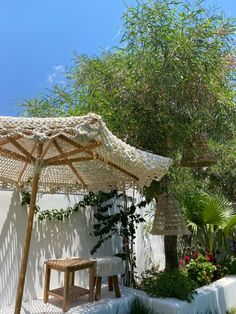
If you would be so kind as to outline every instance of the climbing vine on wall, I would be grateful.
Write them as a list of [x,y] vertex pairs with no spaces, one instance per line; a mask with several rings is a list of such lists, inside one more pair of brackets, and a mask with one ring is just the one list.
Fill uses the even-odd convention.
[[[78,212],[80,209],[85,208],[85,204],[83,200],[73,205],[75,206],[68,206],[67,208],[63,209],[64,208],[59,209],[41,210],[39,206],[37,205],[36,204],[35,210],[35,214],[36,214],[39,221],[47,220],[51,221],[54,219],[61,221],[63,221],[71,216],[74,212]],[[23,205],[27,205],[27,207],[30,203],[30,199],[31,195],[29,191],[23,188],[22,188],[21,192],[22,198],[21,204]]]
[[135,211],[138,208],[146,207],[146,201],[143,200],[135,205],[135,200],[124,192],[119,192],[115,190],[108,193],[101,192],[97,194],[91,192],[86,196],[84,198],[85,205],[96,206],[97,211],[94,215],[96,221],[93,226],[92,234],[98,238],[97,242],[90,252],[94,254],[100,246],[114,235],[119,235],[122,239],[122,246],[121,251],[116,254],[116,255],[121,257],[125,262],[125,276],[124,281],[125,285],[130,286],[135,285],[134,274],[134,270],[136,266],[136,259],[134,251],[134,243],[136,236],[136,229],[138,224],[145,221],[143,217]]

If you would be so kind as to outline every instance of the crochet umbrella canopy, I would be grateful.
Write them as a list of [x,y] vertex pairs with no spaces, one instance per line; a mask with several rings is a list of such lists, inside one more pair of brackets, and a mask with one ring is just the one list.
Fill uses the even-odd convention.
[[38,191],[51,193],[55,192],[98,191],[108,191],[115,189],[135,188],[140,190],[145,186],[149,186],[152,180],[160,180],[166,173],[171,163],[171,159],[152,154],[135,148],[121,141],[109,131],[101,117],[95,114],[89,114],[85,116],[62,118],[32,118],[0,117],[0,187],[19,187],[31,184],[31,199],[20,271],[15,308],[15,313],[19,314],[21,305],[28,258],[33,222],[36,198]]

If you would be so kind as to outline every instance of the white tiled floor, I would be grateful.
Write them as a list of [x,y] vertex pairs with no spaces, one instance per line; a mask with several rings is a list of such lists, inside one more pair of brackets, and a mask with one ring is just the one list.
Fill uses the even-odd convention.
[[[129,312],[129,307],[131,300],[135,293],[135,290],[125,287],[121,287],[121,298],[116,298],[114,292],[109,292],[107,286],[103,286],[101,294],[101,300],[90,303],[88,301],[88,296],[84,296],[71,303],[69,311],[66,313],[71,314],[119,314],[125,314]],[[44,304],[42,300],[34,300],[23,304],[21,314],[39,314],[48,313],[59,314],[63,313],[62,308],[62,302],[54,298],[50,298],[48,304]],[[14,314],[14,306],[12,306],[4,309],[0,309],[0,314]]]

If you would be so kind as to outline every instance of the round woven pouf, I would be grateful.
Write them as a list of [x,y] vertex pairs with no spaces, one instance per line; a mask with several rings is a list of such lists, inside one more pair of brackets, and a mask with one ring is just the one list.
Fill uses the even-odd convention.
[[99,300],[101,295],[101,287],[102,277],[108,277],[108,283],[109,291],[113,291],[113,287],[114,288],[116,297],[120,297],[121,296],[118,282],[118,275],[124,273],[124,267],[123,262],[121,258],[117,257],[106,256],[106,257],[97,258],[96,261],[96,266],[95,283],[96,287],[95,296],[95,300]]

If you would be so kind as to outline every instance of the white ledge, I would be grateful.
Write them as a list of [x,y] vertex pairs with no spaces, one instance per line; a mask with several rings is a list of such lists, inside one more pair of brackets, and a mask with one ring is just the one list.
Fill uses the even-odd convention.
[[[236,276],[227,276],[209,285],[198,289],[198,294],[196,295],[191,303],[172,298],[149,298],[144,292],[130,288],[122,287],[121,290],[122,295],[121,298],[115,298],[114,292],[108,292],[107,286],[103,286],[101,300],[97,302],[88,303],[88,299],[86,295],[71,303],[71,304],[68,314],[128,314],[133,298],[137,296],[144,300],[146,305],[150,306],[155,314],[224,314],[233,307],[236,307]],[[61,306],[62,304],[58,300],[50,299],[50,303],[44,304],[42,300],[34,300],[23,304],[21,314],[41,314],[46,313],[59,314],[63,313]],[[3,309],[0,309],[0,314],[14,314],[14,306]]]
[[177,299],[171,298],[154,298],[146,297],[147,302],[156,314],[207,314],[211,313],[218,314],[224,314],[233,307],[236,307],[236,275],[232,276],[228,276],[216,281],[210,285],[202,287],[197,290],[198,294],[195,295],[191,303]]

